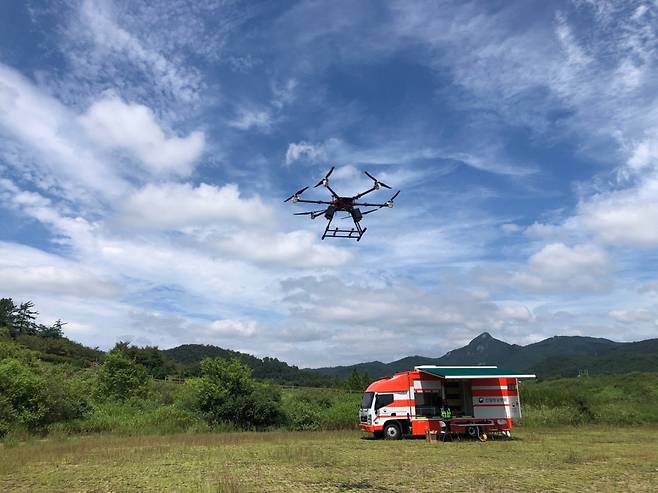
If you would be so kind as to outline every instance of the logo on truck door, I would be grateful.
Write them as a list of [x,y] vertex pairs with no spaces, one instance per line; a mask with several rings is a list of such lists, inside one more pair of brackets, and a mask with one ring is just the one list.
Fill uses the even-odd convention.
[[480,397],[477,401],[481,404],[504,404],[505,402],[503,397]]

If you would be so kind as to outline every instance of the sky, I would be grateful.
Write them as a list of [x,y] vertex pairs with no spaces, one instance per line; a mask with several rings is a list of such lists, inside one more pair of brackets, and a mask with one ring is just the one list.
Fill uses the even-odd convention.
[[[527,344],[556,335],[585,335],[629,342],[658,336],[658,4],[654,1],[399,1],[152,1],[5,1],[0,19],[0,297],[34,301],[44,324],[63,318],[66,337],[107,350],[120,340],[165,348],[187,343],[213,344],[306,367],[392,360],[409,355],[439,356],[485,331],[510,343]],[[291,214],[309,209],[283,200],[296,190],[319,181],[332,165],[331,186],[346,196],[371,186],[365,170],[400,192],[395,207],[367,215],[361,224],[369,229],[361,241],[320,238],[326,221]],[[326,199],[325,189],[306,190],[306,199]],[[367,197],[385,202],[393,192],[381,189]]]

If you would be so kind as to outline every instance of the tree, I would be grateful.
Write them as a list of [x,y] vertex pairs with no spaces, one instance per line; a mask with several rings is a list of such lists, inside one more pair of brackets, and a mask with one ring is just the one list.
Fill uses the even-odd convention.
[[34,335],[37,330],[37,326],[35,322],[38,312],[31,309],[34,308],[34,304],[31,300],[20,304],[15,313],[13,326],[18,334],[25,335]]
[[131,345],[127,342],[121,341],[116,344],[112,351],[119,350],[123,352],[137,363],[145,367],[149,374],[154,378],[163,379],[168,375],[175,373],[177,371],[174,364],[165,358],[157,346],[148,346],[140,347]]
[[41,337],[50,338],[63,338],[63,327],[67,323],[61,321],[63,320],[59,319],[51,326],[39,325],[38,333]]
[[346,380],[345,385],[347,389],[352,390],[362,390],[363,386],[361,377],[358,372],[356,368],[353,368],[350,377]]
[[9,329],[12,336],[14,335],[15,320],[17,308],[16,306],[11,298],[0,298],[0,328],[5,327]]
[[280,395],[274,388],[269,385],[257,382],[252,376],[252,370],[236,358],[225,360],[218,358],[206,358],[201,363],[201,377],[190,381],[189,386],[195,394],[195,407],[202,412],[211,425],[223,422],[229,422],[241,427],[250,428],[261,428],[279,423],[283,420],[283,413],[280,402]]
[[148,381],[148,375],[146,369],[141,365],[137,363],[122,350],[113,349],[105,357],[104,362],[99,371],[95,393],[97,398],[101,400],[109,399],[124,400],[134,397],[141,397],[145,394]]
[[367,371],[367,369],[362,376],[361,379],[361,389],[364,390],[368,387],[372,380]]

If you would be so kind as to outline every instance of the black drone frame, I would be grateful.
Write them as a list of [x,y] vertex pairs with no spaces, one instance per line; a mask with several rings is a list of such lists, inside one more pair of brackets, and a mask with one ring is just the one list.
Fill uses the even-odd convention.
[[[308,186],[299,190],[285,200],[284,202],[302,203],[326,205],[326,209],[297,213],[293,215],[309,215],[312,220],[322,215],[329,220],[322,236],[323,241],[326,237],[352,238],[359,241],[368,228],[361,228],[360,222],[364,216],[385,207],[390,208],[394,207],[394,200],[401,191],[397,191],[386,203],[379,203],[357,202],[360,198],[374,191],[384,188],[391,189],[388,185],[381,182],[365,170],[365,174],[375,182],[370,189],[351,197],[340,197],[329,185],[329,177],[336,167],[332,167],[326,175],[313,188],[323,186],[330,192],[332,197],[331,201],[301,199],[300,195],[309,188]],[[349,229],[337,227],[331,228],[331,224],[337,211],[349,212],[355,227]],[[375,208],[362,212],[358,207],[373,207]]]

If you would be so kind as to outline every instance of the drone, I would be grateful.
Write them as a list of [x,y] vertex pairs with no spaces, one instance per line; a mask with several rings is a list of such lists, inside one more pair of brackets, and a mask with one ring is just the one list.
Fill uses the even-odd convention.
[[[331,201],[301,199],[300,195],[309,188],[308,186],[299,190],[285,200],[285,202],[317,204],[326,205],[326,209],[295,213],[293,215],[308,215],[312,220],[324,215],[328,222],[322,237],[323,241],[326,237],[355,239],[358,243],[368,228],[362,228],[360,222],[364,216],[384,208],[393,208],[395,199],[401,191],[397,191],[388,201],[381,203],[357,202],[360,198],[372,192],[382,188],[391,189],[391,187],[381,182],[368,172],[363,172],[375,182],[370,189],[351,197],[341,197],[329,185],[329,177],[336,167],[332,167],[329,171],[313,188],[323,186],[329,191],[332,197]],[[342,219],[352,218],[355,227],[349,228],[330,227],[336,211],[343,211],[349,213]],[[361,212],[358,206],[374,208]]]

